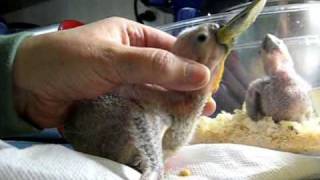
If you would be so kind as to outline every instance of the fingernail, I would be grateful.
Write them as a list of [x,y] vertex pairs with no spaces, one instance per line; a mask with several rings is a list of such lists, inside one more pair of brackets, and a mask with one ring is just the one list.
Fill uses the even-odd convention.
[[186,80],[189,83],[191,83],[196,86],[202,86],[206,84],[209,80],[210,73],[208,69],[204,66],[197,64],[188,64],[186,68],[185,74]]

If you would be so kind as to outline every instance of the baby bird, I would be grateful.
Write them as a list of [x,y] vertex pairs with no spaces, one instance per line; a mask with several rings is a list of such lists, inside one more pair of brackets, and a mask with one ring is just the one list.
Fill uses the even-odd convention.
[[211,77],[208,85],[199,90],[188,92],[184,92],[165,90],[154,86],[124,85],[115,90],[114,92],[91,101],[84,101],[79,103],[75,108],[70,118],[65,124],[64,135],[68,142],[70,142],[76,150],[110,159],[133,167],[142,172],[141,180],[163,179],[164,175],[164,161],[180,147],[186,144],[189,140],[196,125],[196,121],[200,115],[208,98],[218,89],[222,75],[225,60],[230,51],[235,38],[252,24],[265,5],[265,0],[256,0],[254,3],[233,19],[227,24],[221,28],[215,24],[206,24],[187,29],[179,35],[172,51],[177,55],[192,59],[207,66],[211,72]]
[[[82,101],[76,108],[72,116],[65,124],[64,135],[68,142],[70,142],[76,150],[87,153],[108,158],[115,161],[132,166],[143,173],[142,179],[162,179],[163,175],[163,160],[175,152],[176,149],[187,143],[195,126],[195,121],[200,115],[207,100],[211,94],[211,85],[197,91],[185,92],[157,90],[150,86],[127,85],[122,86],[111,94],[100,97],[94,101]],[[204,64],[214,71],[221,60],[221,58],[226,52],[224,47],[217,43],[215,35],[218,26],[214,24],[206,24],[194,28],[188,29],[179,36],[173,50],[176,54],[195,59]]]
[[260,53],[267,76],[256,80],[251,83],[248,89],[245,100],[246,109],[249,116],[254,120],[258,120],[264,116],[271,116],[274,121],[277,122],[284,120],[301,121],[309,118],[313,110],[312,109],[311,100],[309,99],[308,92],[311,88],[309,84],[299,76],[295,70],[293,61],[286,46],[282,40],[271,34],[267,34],[263,41]]

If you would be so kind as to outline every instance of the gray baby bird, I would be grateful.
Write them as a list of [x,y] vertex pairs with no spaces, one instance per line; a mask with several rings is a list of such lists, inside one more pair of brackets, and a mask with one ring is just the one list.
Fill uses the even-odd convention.
[[[211,88],[212,82],[205,87],[199,90],[188,92],[183,92],[166,90],[152,86],[132,85],[123,85],[108,95],[99,97],[97,100],[80,102],[75,109],[72,115],[65,125],[64,131],[64,135],[68,142],[70,142],[76,150],[87,153],[107,158],[133,167],[141,172],[143,180],[163,179],[164,175],[164,160],[171,155],[180,147],[186,144],[190,139],[196,124],[196,120],[201,114],[204,106],[211,94]],[[218,28],[217,24],[208,24],[185,30],[178,38],[173,49],[175,54],[197,60],[199,62],[214,70],[220,62],[226,52],[225,47],[217,43],[215,34]]]
[[282,120],[302,121],[309,118],[313,110],[308,94],[308,92],[311,88],[309,84],[295,71],[293,61],[284,42],[275,36],[270,34],[267,34],[263,41],[260,53],[263,63],[265,72],[267,76],[253,81],[249,86],[245,100],[245,105],[248,115],[254,120],[258,120],[264,116],[271,116],[276,123]]
[[191,59],[208,67],[211,73],[209,83],[201,89],[188,92],[184,92],[168,90],[151,85],[123,85],[108,95],[102,96],[95,100],[82,101],[75,108],[70,118],[65,124],[64,135],[68,142],[70,142],[76,150],[110,159],[133,167],[142,172],[141,180],[151,180],[155,179],[159,180],[164,178],[164,161],[179,148],[187,143],[191,137],[196,125],[196,121],[202,113],[204,106],[208,99],[218,89],[222,76],[226,58],[230,52],[235,39],[252,24],[265,5],[266,0],[256,0],[237,16],[221,28],[215,24],[206,24],[186,29],[179,35],[172,50],[173,54]]

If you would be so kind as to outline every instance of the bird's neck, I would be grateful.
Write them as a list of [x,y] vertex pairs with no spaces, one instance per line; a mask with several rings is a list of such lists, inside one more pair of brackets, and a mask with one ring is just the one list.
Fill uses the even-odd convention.
[[176,108],[180,109],[176,112],[182,112],[177,115],[183,117],[180,119],[185,119],[185,120],[189,119],[191,121],[196,121],[202,113],[203,110],[205,105],[212,94],[211,91],[211,83],[209,83],[209,84],[201,89],[193,91],[186,92],[182,92],[183,99],[180,105],[176,106]]
[[223,74],[224,70],[224,62],[226,58],[222,57],[223,58],[220,62],[220,63],[216,65],[216,68],[212,71],[210,79],[206,86],[198,90],[194,91],[184,92],[184,101],[190,106],[188,107],[189,111],[185,114],[189,114],[191,116],[195,115],[198,116],[202,113],[204,107],[209,98],[218,90]]

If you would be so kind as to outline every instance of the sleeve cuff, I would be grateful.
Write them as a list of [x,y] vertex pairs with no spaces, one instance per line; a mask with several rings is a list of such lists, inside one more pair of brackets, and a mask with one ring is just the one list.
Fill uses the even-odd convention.
[[35,132],[39,132],[39,129],[38,129],[19,117],[16,112],[14,108],[12,89],[12,69],[16,53],[19,46],[24,39],[32,35],[33,34],[24,32],[16,34],[0,36],[0,138],[14,136],[18,136],[26,134],[34,133]]

